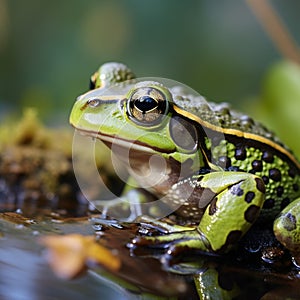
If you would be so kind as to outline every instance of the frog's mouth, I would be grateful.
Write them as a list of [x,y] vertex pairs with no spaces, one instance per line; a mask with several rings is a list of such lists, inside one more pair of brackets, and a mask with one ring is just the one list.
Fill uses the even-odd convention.
[[122,138],[119,137],[115,135],[109,135],[98,132],[78,128],[74,126],[74,127],[79,133],[83,135],[88,136],[99,139],[100,140],[111,149],[115,147],[127,148],[128,149],[149,154],[165,153],[167,154],[172,153],[176,150],[168,150],[157,147],[150,147],[146,144],[136,140],[129,140]]

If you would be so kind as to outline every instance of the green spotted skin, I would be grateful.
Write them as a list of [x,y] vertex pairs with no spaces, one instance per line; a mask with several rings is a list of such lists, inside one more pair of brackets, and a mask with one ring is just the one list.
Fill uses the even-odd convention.
[[[214,142],[210,139],[206,139],[207,151],[207,155],[215,164],[220,166],[226,171],[241,171],[254,174],[262,179],[266,188],[265,199],[262,211],[260,217],[260,221],[274,219],[279,212],[300,195],[300,178],[299,163],[293,156],[288,148],[280,141],[276,135],[248,116],[232,110],[227,103],[216,104],[211,102],[207,103],[200,98],[193,99],[185,98],[181,96],[173,100],[181,107],[198,116],[207,120],[217,128],[223,128],[218,131],[224,134],[224,139]],[[248,138],[244,134],[250,133]]]
[[[70,116],[70,123],[76,128],[86,134],[104,141],[110,148],[113,141],[122,147],[128,146],[135,155],[130,155],[130,165],[135,166],[138,176],[133,172],[132,178],[140,188],[158,198],[162,196],[166,199],[166,204],[172,208],[176,217],[176,226],[152,218],[151,212],[146,218],[140,217],[139,221],[159,230],[165,235],[153,236],[137,236],[132,242],[133,246],[154,247],[161,247],[168,250],[168,254],[175,254],[181,249],[196,249],[204,252],[223,253],[229,251],[250,228],[256,221],[268,227],[274,223],[274,231],[278,240],[292,252],[300,248],[300,164],[288,148],[280,141],[276,135],[248,116],[231,109],[227,103],[216,104],[207,101],[201,96],[190,95],[181,87],[168,88],[155,81],[144,81],[136,83],[134,74],[126,65],[118,63],[106,63],[91,78],[91,91],[79,97],[75,103]],[[149,185],[153,178],[144,179],[140,170],[149,171],[149,158],[154,154],[164,159],[167,171],[162,181]],[[115,87],[116,83],[124,93],[104,95],[103,90],[107,87]],[[130,195],[125,193],[124,197],[130,204]],[[136,195],[141,194],[140,189],[135,189]],[[145,199],[145,193],[140,199]],[[135,141],[133,147],[131,141]]]
[[[229,142],[226,145],[227,155],[219,155],[216,148],[214,152],[214,159],[220,163],[225,162],[226,165],[225,170],[244,171],[259,176],[264,182],[266,189],[266,197],[261,214],[261,218],[273,218],[284,208],[295,199],[300,196],[299,185],[300,187],[300,176],[295,164],[278,152],[268,148],[263,145],[259,148],[252,146],[243,145],[239,147],[239,142],[234,144]],[[231,140],[229,136],[227,140]],[[253,143],[251,140],[249,144]]]

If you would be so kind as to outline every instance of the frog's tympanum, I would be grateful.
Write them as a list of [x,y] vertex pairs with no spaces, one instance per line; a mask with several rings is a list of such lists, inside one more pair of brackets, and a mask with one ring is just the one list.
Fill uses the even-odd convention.
[[101,140],[127,164],[136,186],[130,190],[127,187],[123,198],[131,198],[133,190],[141,194],[141,206],[149,194],[149,200],[164,198],[164,204],[170,207],[177,224],[154,219],[156,213],[149,210],[148,215],[140,218],[159,228],[163,234],[151,236],[137,236],[132,244],[157,247],[163,245],[169,249],[196,249],[204,252],[215,253],[228,252],[255,223],[273,227],[276,238],[294,254],[300,251],[300,165],[289,149],[271,132],[262,125],[248,116],[230,109],[227,104],[217,104],[205,101],[204,97],[191,95],[183,88],[174,86],[168,87],[164,83],[153,80],[137,80],[127,66],[117,63],[106,63],[91,78],[91,90],[77,98],[71,113],[70,122],[80,132]]

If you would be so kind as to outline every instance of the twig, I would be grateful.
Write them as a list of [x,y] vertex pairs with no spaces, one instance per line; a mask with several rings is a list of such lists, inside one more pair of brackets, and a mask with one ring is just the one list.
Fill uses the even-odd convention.
[[289,32],[283,21],[269,2],[268,0],[246,0],[247,4],[252,10],[257,18],[261,23],[267,33],[281,54],[288,59],[300,64],[300,54],[299,50],[295,41],[289,33]]

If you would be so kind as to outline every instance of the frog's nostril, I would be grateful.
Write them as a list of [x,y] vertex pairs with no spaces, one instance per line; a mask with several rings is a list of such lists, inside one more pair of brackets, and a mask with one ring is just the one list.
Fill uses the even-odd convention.
[[90,99],[87,101],[87,105],[90,107],[95,108],[93,107],[98,107],[100,104],[101,100],[97,98],[93,98],[95,99]]

